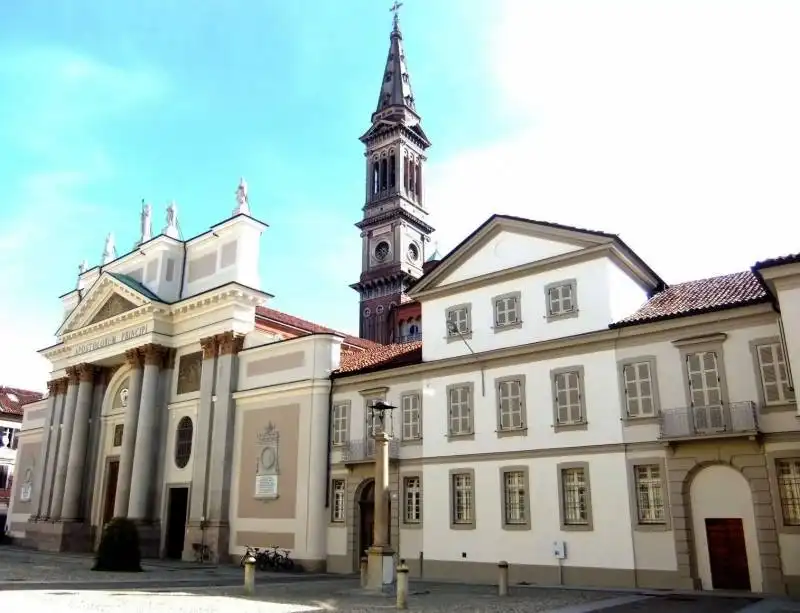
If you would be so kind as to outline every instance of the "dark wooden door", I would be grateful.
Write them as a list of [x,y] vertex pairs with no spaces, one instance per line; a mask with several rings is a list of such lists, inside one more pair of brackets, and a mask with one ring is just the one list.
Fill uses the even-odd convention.
[[166,557],[172,559],[181,559],[184,547],[188,509],[188,488],[182,487],[174,487],[169,489],[166,543]]
[[360,523],[359,558],[366,555],[365,550],[369,548],[373,543],[374,527],[374,503],[370,501],[360,503]]
[[751,590],[748,562],[742,520],[737,518],[705,519],[712,583],[714,589],[739,590]]
[[103,524],[107,523],[113,518],[117,485],[118,480],[119,464],[119,460],[113,460],[108,463],[107,469],[106,488],[104,501]]

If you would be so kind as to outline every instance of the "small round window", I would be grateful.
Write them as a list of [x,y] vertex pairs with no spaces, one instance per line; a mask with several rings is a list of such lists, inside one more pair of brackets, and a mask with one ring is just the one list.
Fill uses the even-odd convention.
[[187,465],[191,456],[193,435],[193,423],[191,417],[185,416],[179,422],[176,429],[175,450],[175,463],[178,468],[185,468]]

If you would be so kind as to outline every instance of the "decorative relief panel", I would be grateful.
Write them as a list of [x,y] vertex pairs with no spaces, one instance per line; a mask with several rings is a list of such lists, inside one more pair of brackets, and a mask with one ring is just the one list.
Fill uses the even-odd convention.
[[89,325],[111,318],[130,310],[137,308],[137,305],[118,294],[113,294],[103,305],[90,322]]
[[127,377],[119,386],[113,400],[112,407],[115,409],[126,408],[128,404],[129,386],[129,380]]
[[192,392],[199,391],[201,378],[203,355],[202,351],[191,353],[180,356],[178,372],[177,394],[184,394]]
[[279,433],[271,421],[257,436],[257,442],[259,448],[255,481],[254,497],[260,499],[274,499],[278,497],[279,455]]

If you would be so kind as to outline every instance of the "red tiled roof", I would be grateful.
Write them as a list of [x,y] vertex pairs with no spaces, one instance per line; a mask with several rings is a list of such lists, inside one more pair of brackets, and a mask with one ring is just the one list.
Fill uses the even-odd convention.
[[658,293],[634,313],[611,325],[611,328],[714,311],[768,301],[769,296],[755,275],[749,271],[736,273],[673,285]]
[[43,399],[43,394],[33,391],[3,386],[0,386],[0,413],[23,416],[23,405],[31,403]]
[[407,343],[384,345],[379,345],[364,351],[342,351],[340,367],[335,373],[340,374],[354,374],[361,371],[368,371],[386,368],[403,366],[422,362],[422,341],[416,341]]
[[800,253],[795,253],[768,259],[758,262],[754,265],[753,270],[758,270],[787,264],[791,264],[800,262]]
[[281,325],[296,329],[302,332],[313,334],[335,334],[344,337],[344,343],[364,349],[376,347],[382,347],[378,343],[352,336],[318,324],[266,307],[256,307],[256,315],[275,322]]

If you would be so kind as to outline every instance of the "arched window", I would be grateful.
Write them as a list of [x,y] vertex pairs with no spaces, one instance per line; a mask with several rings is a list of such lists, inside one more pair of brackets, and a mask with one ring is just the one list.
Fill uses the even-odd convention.
[[391,154],[389,158],[389,188],[391,189],[395,187],[396,181],[396,158],[394,154]]
[[385,157],[380,160],[380,190],[382,191],[387,188],[387,161]]
[[378,193],[379,189],[379,165],[377,161],[375,161],[372,166],[372,194],[374,195]]
[[193,435],[193,423],[191,417],[185,416],[177,424],[175,443],[175,463],[178,468],[185,468],[187,465],[191,456]]
[[419,162],[416,166],[416,193],[417,199],[421,201],[422,189],[422,166]]

